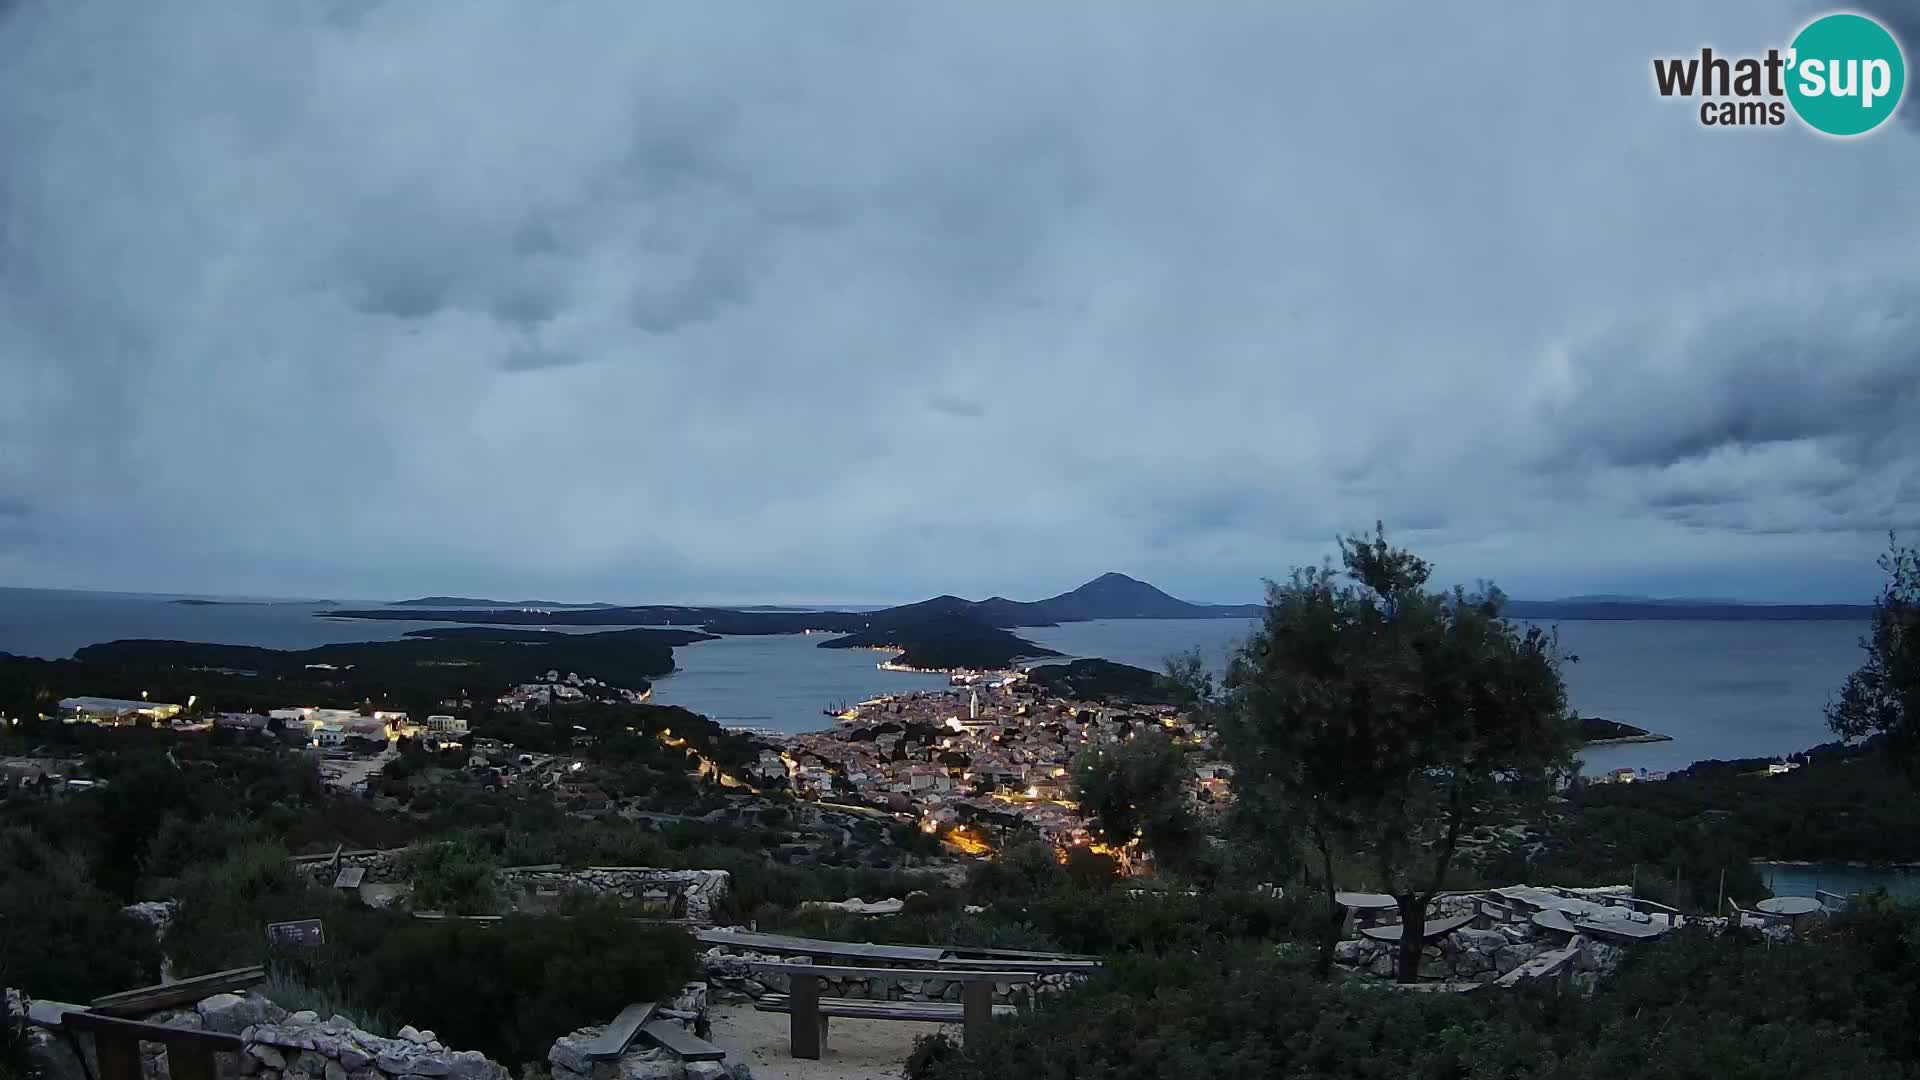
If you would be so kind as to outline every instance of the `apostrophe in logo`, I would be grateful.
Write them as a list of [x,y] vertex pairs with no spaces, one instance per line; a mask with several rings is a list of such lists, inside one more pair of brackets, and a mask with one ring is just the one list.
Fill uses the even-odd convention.
[[1898,41],[1876,21],[1858,14],[1829,14],[1811,23],[1796,36],[1788,52],[1788,97],[1797,115],[1810,126],[1831,136],[1853,136],[1871,131],[1894,113],[1904,93],[1905,60]]
[[1786,49],[1768,49],[1764,56],[1724,57],[1705,47],[1698,56],[1653,60],[1656,90],[1663,97],[1701,98],[1698,116],[1701,124],[1709,127],[1783,126],[1789,109],[1810,127],[1828,135],[1845,137],[1863,134],[1880,126],[1899,106],[1905,88],[1905,60],[1899,42],[1874,19],[1853,13],[1835,13],[1818,18],[1802,29]]

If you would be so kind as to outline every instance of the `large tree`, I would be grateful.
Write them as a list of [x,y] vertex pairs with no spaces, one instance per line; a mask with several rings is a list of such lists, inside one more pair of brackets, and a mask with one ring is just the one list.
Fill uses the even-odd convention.
[[1880,736],[1890,756],[1915,778],[1920,780],[1920,549],[1900,546],[1897,537],[1890,539],[1890,550],[1878,562],[1889,578],[1875,605],[1871,634],[1860,643],[1867,656],[1865,663],[1849,676],[1838,697],[1825,709],[1829,724],[1836,733],[1849,738]]
[[1072,791],[1095,836],[1127,863],[1135,847],[1151,852],[1157,861],[1176,863],[1192,851],[1199,837],[1189,798],[1191,772],[1184,753],[1165,734],[1150,730],[1111,743],[1095,743],[1075,759],[1071,773]]
[[[1503,595],[1489,584],[1472,591],[1428,592],[1429,564],[1390,544],[1377,528],[1374,538],[1353,537],[1341,542],[1342,566],[1300,569],[1284,584],[1269,582],[1263,623],[1231,660],[1219,723],[1220,746],[1233,769],[1238,816],[1270,850],[1282,850],[1304,841],[1313,854],[1329,906],[1322,964],[1331,951],[1337,918],[1334,867],[1336,854],[1369,860],[1409,929],[1423,925],[1429,903],[1448,873],[1462,835],[1504,811],[1547,796],[1570,765],[1575,736],[1552,634],[1537,627],[1521,628],[1502,618]],[[1400,943],[1396,975],[1402,982],[1417,980],[1422,941],[1415,928]]]

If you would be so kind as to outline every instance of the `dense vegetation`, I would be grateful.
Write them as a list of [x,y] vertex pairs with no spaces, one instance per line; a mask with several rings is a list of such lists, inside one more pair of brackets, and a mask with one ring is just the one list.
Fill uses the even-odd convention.
[[186,704],[193,697],[197,710],[259,711],[291,705],[396,709],[420,716],[452,709],[462,699],[490,697],[509,685],[536,680],[552,669],[629,689],[645,690],[651,678],[674,670],[672,647],[708,636],[688,631],[624,630],[585,634],[542,633],[481,628],[442,628],[400,640],[330,645],[304,651],[155,640],[122,640],[84,647],[70,660],[51,661],[0,654],[0,715],[27,717],[57,712],[57,701],[70,696],[106,696]]
[[870,629],[821,642],[822,648],[898,648],[897,663],[924,670],[983,669],[1005,669],[1017,659],[1060,655],[965,613],[950,613],[883,628]]
[[922,1044],[908,1070],[909,1080],[972,1080],[1010,1075],[1057,1080],[1127,1080],[1177,1076],[1278,1076],[1338,1080],[1391,1077],[1419,1080],[1605,1080],[1626,1076],[1731,1080],[1900,1078],[1920,1075],[1919,1000],[1910,991],[1920,980],[1920,916],[1877,907],[1808,942],[1771,947],[1744,933],[1716,939],[1694,934],[1633,953],[1604,991],[1589,998],[1537,990],[1456,995],[1399,995],[1320,981],[1290,952],[1241,941],[1118,958],[1088,988],[959,1046],[940,1038]]
[[1185,699],[1184,690],[1162,674],[1120,663],[1095,658],[1075,660],[1064,664],[1043,664],[1029,668],[1029,683],[1048,695],[1087,701],[1118,701],[1136,705],[1181,704]]

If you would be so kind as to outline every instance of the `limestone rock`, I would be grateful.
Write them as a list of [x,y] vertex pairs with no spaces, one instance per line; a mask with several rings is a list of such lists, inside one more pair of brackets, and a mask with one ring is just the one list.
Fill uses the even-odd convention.
[[197,1017],[207,1030],[231,1034],[237,1034],[254,1025],[274,1022],[275,1018],[272,1014],[272,1002],[256,994],[241,995],[230,993],[220,993],[201,1000],[195,1007]]
[[678,1080],[684,1074],[678,1063],[637,1054],[629,1054],[620,1060],[618,1073],[620,1080]]
[[284,1069],[286,1065],[285,1057],[277,1047],[271,1044],[262,1042],[255,1042],[248,1047],[249,1054],[257,1059],[266,1067],[270,1069]]
[[478,1051],[459,1051],[450,1055],[448,1059],[451,1069],[450,1075],[461,1080],[493,1080],[504,1077],[505,1073],[504,1067],[497,1064]]
[[325,1064],[323,1071],[324,1080],[347,1080],[347,1070],[337,1061],[328,1060]]
[[686,1080],[730,1080],[730,1075],[726,1067],[717,1062],[707,1061],[688,1062],[685,1067],[685,1074]]
[[591,1062],[587,1055],[592,1040],[598,1037],[598,1033],[586,1034],[594,1029],[582,1029],[556,1040],[550,1048],[547,1060],[553,1067],[584,1076],[592,1072]]
[[319,1018],[317,1013],[311,1010],[302,1010],[290,1014],[286,1019],[286,1023],[301,1025],[318,1023]]
[[338,1055],[338,1062],[349,1071],[365,1069],[373,1064],[373,1057],[366,1053],[357,1046],[352,1044],[341,1044]]

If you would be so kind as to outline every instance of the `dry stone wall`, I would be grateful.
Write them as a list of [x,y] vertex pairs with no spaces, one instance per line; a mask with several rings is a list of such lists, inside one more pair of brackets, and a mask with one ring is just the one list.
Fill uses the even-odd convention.
[[[385,1038],[357,1028],[343,1015],[321,1020],[314,1012],[289,1012],[258,993],[238,994],[224,993],[204,998],[193,1006],[159,1012],[140,1018],[147,1023],[235,1034],[245,1042],[244,1050],[215,1054],[216,1075],[225,1080],[510,1080],[508,1069],[477,1051],[456,1050],[443,1045],[432,1032],[403,1027],[396,1038]],[[45,1080],[87,1080],[100,1074],[91,1038],[83,1034],[72,1041],[44,1027],[30,1028],[30,1053]],[[142,1080],[170,1080],[164,1048],[158,1043],[141,1043]]]
[[[608,867],[566,868],[541,866],[504,868],[497,873],[496,882],[513,906],[538,907],[540,898],[571,892],[638,900],[683,898],[685,918],[697,922],[711,922],[717,909],[730,890],[730,875],[724,870],[673,870],[643,867]],[[365,884],[405,884],[404,850],[343,852],[339,857],[339,868],[358,867],[365,871],[362,879]],[[336,873],[333,856],[296,857],[293,864],[317,883],[330,887]]]
[[684,917],[695,922],[710,923],[718,906],[730,891],[730,874],[721,870],[670,870],[634,867],[592,867],[581,869],[540,868],[509,868],[499,872],[498,882],[509,895],[576,892],[635,900],[666,899],[676,895],[684,901]]

